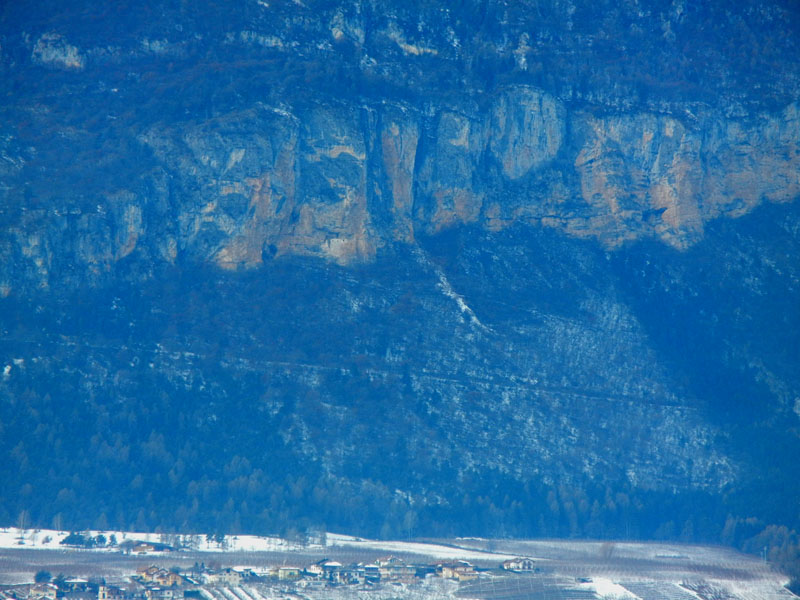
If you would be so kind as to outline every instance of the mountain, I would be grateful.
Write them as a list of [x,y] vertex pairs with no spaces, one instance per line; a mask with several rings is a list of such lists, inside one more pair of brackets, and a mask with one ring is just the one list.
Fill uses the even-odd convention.
[[745,543],[763,529],[790,540],[798,521],[800,289],[800,117],[800,8],[793,2],[704,3],[637,1],[468,2],[449,8],[433,2],[122,2],[106,5],[81,0],[69,3],[19,1],[0,7],[0,224],[0,452],[3,457],[0,520],[73,527],[260,532],[339,528],[366,535],[475,535],[636,537]]

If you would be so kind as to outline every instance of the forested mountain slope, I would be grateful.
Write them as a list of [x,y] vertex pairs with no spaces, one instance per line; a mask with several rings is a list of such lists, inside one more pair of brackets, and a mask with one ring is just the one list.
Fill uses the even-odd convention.
[[[534,536],[648,537],[744,543],[770,524],[797,527],[800,311],[799,273],[800,120],[798,116],[800,12],[793,2],[467,2],[448,8],[434,2],[144,2],[7,2],[0,10],[0,389],[1,521],[143,529],[258,532],[326,527],[384,536],[459,534]],[[796,543],[789,531],[771,529],[776,545]]]

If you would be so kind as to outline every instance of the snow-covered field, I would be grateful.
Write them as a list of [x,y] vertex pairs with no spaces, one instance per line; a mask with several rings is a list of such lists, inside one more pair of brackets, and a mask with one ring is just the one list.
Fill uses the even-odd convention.
[[538,562],[554,573],[575,582],[574,588],[592,590],[599,598],[612,600],[706,600],[702,595],[691,590],[692,584],[704,584],[719,591],[719,598],[727,597],[731,600],[790,600],[796,598],[784,587],[788,578],[757,558],[726,547],[693,545],[688,544],[555,540],[487,540],[471,538],[454,539],[452,544],[471,549],[491,549],[496,552],[538,558]]
[[[424,556],[440,560],[488,560],[500,562],[517,555],[494,552],[486,550],[461,548],[454,546],[422,542],[384,541],[365,539],[341,534],[327,533],[325,547],[333,549],[340,548],[357,552],[361,550],[377,550],[385,553]],[[195,552],[231,553],[242,552],[297,552],[324,548],[320,544],[300,545],[278,537],[245,535],[227,536],[222,544],[199,536],[176,536],[180,542],[189,546]],[[0,548],[65,549],[61,543],[71,532],[50,530],[22,530],[15,528],[0,528]],[[170,543],[169,535],[114,531],[83,531],[83,535],[95,537],[102,534],[108,541],[113,535],[117,545],[92,548],[93,552],[120,552],[120,545],[127,541],[137,542]],[[154,555],[166,553],[150,552]]]
[[[292,551],[302,547],[276,536],[254,536],[250,535],[226,536],[223,545],[200,535],[181,535],[176,537],[183,543],[191,546],[192,551],[205,552],[261,552]],[[21,530],[17,528],[0,528],[0,548],[13,548],[64,549],[61,543],[71,532],[39,529]],[[117,542],[116,546],[106,546],[91,549],[98,552],[120,552],[119,545],[127,541],[137,542],[170,543],[170,537],[159,534],[115,531],[82,531],[83,535],[95,537],[101,534],[108,540],[114,537]]]
[[406,554],[426,556],[439,560],[454,560],[483,561],[490,560],[498,563],[516,557],[516,554],[509,554],[485,550],[469,549],[455,546],[432,543],[370,540],[339,534],[328,533],[327,538],[327,547],[346,547],[356,549],[380,550],[388,554]]

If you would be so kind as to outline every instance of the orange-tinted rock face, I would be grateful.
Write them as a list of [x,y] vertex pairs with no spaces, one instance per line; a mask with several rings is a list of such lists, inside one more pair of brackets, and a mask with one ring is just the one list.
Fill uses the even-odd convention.
[[415,203],[415,227],[428,233],[434,233],[456,225],[476,222],[479,218],[485,192],[482,188],[476,168],[485,150],[486,141],[484,123],[459,113],[444,111],[436,117],[432,146],[424,155],[416,183],[418,187]]
[[[648,237],[683,250],[700,240],[710,219],[743,215],[762,203],[790,201],[798,197],[798,109],[796,102],[800,70],[795,59],[796,7],[768,2],[760,10],[710,3],[692,10],[638,2],[578,4],[558,1],[547,8],[470,3],[444,10],[434,3],[383,6],[333,2],[312,8],[299,3],[225,6],[232,21],[219,31],[221,14],[161,8],[157,17],[130,14],[100,15],[92,4],[27,25],[40,6],[9,14],[0,54],[0,69],[8,86],[8,127],[0,131],[0,192],[11,211],[28,213],[5,224],[10,239],[28,239],[29,230],[60,230],[73,261],[94,273],[112,272],[116,263],[139,256],[174,264],[186,256],[225,269],[249,269],[281,254],[317,256],[343,265],[372,260],[384,245],[470,223],[496,231],[521,222],[599,241],[609,249]],[[46,241],[11,245],[21,253],[31,280],[47,286],[51,250]],[[35,206],[41,196],[68,209],[73,219]],[[96,26],[106,18],[116,22],[114,44]],[[84,91],[86,110],[72,100]]]
[[736,217],[748,212],[763,201],[788,201],[798,197],[798,142],[797,108],[793,105],[778,114],[761,116],[751,122],[729,121],[714,118],[690,128],[674,118],[650,115],[633,115],[603,119],[588,118],[585,122],[585,142],[575,161],[575,167],[580,176],[582,198],[593,210],[593,225],[588,232],[613,247],[626,240],[653,236],[678,249],[687,248],[702,237],[705,223],[720,216]]
[[[176,206],[174,226],[168,238],[158,233],[159,256],[169,262],[186,252],[225,269],[254,268],[275,255],[314,255],[343,265],[372,260],[380,247],[395,241],[412,242],[417,233],[431,234],[466,223],[497,231],[519,222],[556,229],[572,236],[596,239],[610,249],[637,239],[654,238],[677,249],[686,249],[702,238],[709,219],[741,216],[763,202],[791,201],[800,194],[800,130],[797,105],[746,120],[726,118],[714,113],[683,118],[645,113],[598,115],[568,108],[548,94],[524,85],[499,91],[486,109],[436,110],[424,114],[405,104],[386,104],[375,107],[342,105],[289,111],[262,107],[191,127],[149,131],[141,136],[182,190]],[[100,271],[135,252],[141,240],[159,231],[137,194],[124,190],[108,196],[115,227],[104,234],[88,224],[80,260]],[[47,263],[44,246],[33,244],[27,253],[42,266]]]
[[582,199],[590,208],[590,227],[586,233],[596,236],[612,247],[628,240],[646,236],[655,236],[678,248],[685,247],[702,234],[703,221],[698,211],[700,171],[700,138],[688,131],[675,119],[650,115],[602,119],[588,118],[584,121],[585,142],[573,163],[580,179]]

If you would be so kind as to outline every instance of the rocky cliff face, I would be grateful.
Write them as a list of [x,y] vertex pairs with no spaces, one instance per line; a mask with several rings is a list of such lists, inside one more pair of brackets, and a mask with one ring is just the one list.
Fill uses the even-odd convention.
[[[541,534],[678,535],[693,512],[682,501],[705,494],[703,536],[713,538],[719,514],[747,516],[760,470],[786,484],[794,466],[770,461],[763,441],[773,436],[790,456],[797,446],[798,197],[800,193],[798,7],[776,1],[688,6],[682,2],[468,2],[449,10],[436,3],[283,3],[256,1],[213,7],[184,2],[123,3],[114,11],[89,3],[12,3],[0,9],[0,113],[0,286],[4,414],[4,452],[18,468],[11,490],[15,505],[54,484],[62,499],[55,508],[29,501],[43,520],[59,512],[79,518],[86,501],[100,514],[120,512],[120,526],[154,526],[177,518],[197,526],[230,526],[234,514],[270,529],[288,515],[372,532],[409,532],[405,517],[456,532],[460,512],[475,515],[475,530]],[[111,487],[143,501],[132,512],[121,509],[92,491]],[[122,477],[115,456],[130,456],[159,476]],[[325,495],[367,498],[370,507],[332,509]],[[193,432],[230,443],[219,455]],[[51,474],[39,468],[47,455],[65,457]],[[786,521],[784,509],[769,506],[760,517]],[[64,451],[63,435],[91,437]],[[665,516],[654,508],[678,498]],[[86,476],[95,457],[104,468]],[[166,425],[152,414],[175,413]],[[256,507],[272,502],[268,518]]]
[[[496,93],[485,111],[431,107],[429,116],[409,104],[275,107],[264,104],[200,122],[150,126],[129,143],[142,144],[152,164],[144,174],[133,170],[134,181],[119,182],[96,199],[100,202],[78,219],[66,214],[42,214],[37,229],[63,229],[74,250],[73,263],[82,270],[103,263],[109,268],[132,253],[157,249],[158,259],[173,262],[180,253],[226,269],[254,268],[282,254],[317,256],[343,265],[374,260],[379,249],[396,241],[413,242],[416,233],[433,234],[458,225],[475,224],[496,231],[517,223],[554,228],[568,235],[596,239],[609,249],[634,240],[654,238],[681,250],[702,239],[705,224],[718,217],[739,217],[764,202],[792,202],[800,191],[800,125],[796,103],[775,114],[759,113],[748,119],[731,120],[714,113],[683,118],[645,113],[605,116],[570,109],[542,90],[514,85]],[[24,269],[33,272],[52,260],[46,245],[32,243]],[[111,230],[103,232],[80,224],[111,213]],[[25,237],[31,226],[27,219],[10,225],[8,234]],[[39,269],[40,285],[48,285],[48,274]]]
[[[398,7],[386,13],[371,5],[304,7],[249,3],[224,15],[164,4],[165,17],[148,24],[132,6],[107,19],[107,31],[90,25],[94,8],[78,5],[50,26],[39,17],[45,10],[6,9],[6,23],[23,29],[4,34],[2,64],[20,102],[7,103],[4,160],[6,204],[33,210],[19,193],[35,199],[58,186],[62,212],[23,218],[5,211],[8,234],[25,237],[30,230],[61,230],[79,269],[111,266],[137,250],[170,261],[183,254],[228,269],[255,267],[268,258],[288,254],[317,256],[342,264],[372,260],[386,244],[472,222],[494,230],[518,223],[549,227],[615,248],[628,241],[655,238],[682,250],[702,238],[705,223],[720,216],[740,216],[764,201],[791,202],[798,194],[798,117],[791,8],[762,3],[722,16],[714,5],[695,14],[678,2],[670,8],[623,6],[611,11],[555,1],[550,7],[502,8],[469,4],[457,12],[439,11],[423,3],[408,12]],[[753,33],[771,27],[769,38],[749,48],[752,66],[714,55],[718,45]],[[52,262],[46,241],[29,240],[24,270],[47,282],[43,265]],[[595,80],[613,77],[605,56],[624,56],[642,68],[635,82],[623,79],[608,86]],[[679,93],[667,92],[669,69],[683,61],[692,62]],[[81,94],[90,114],[77,116],[63,94]],[[776,60],[790,52],[769,76],[758,72],[759,63]],[[662,53],[665,67],[660,80],[648,76]],[[711,18],[719,21],[700,39],[690,37]],[[57,184],[36,167],[37,158],[62,181]],[[79,185],[86,177],[104,182],[90,192]],[[103,34],[127,26],[113,46]],[[601,40],[614,36],[618,47],[603,51]],[[719,86],[711,100],[697,86]],[[564,72],[545,78],[545,66]],[[570,62],[584,60],[592,75]],[[60,152],[45,148],[56,137]],[[136,164],[113,164],[122,155]]]

